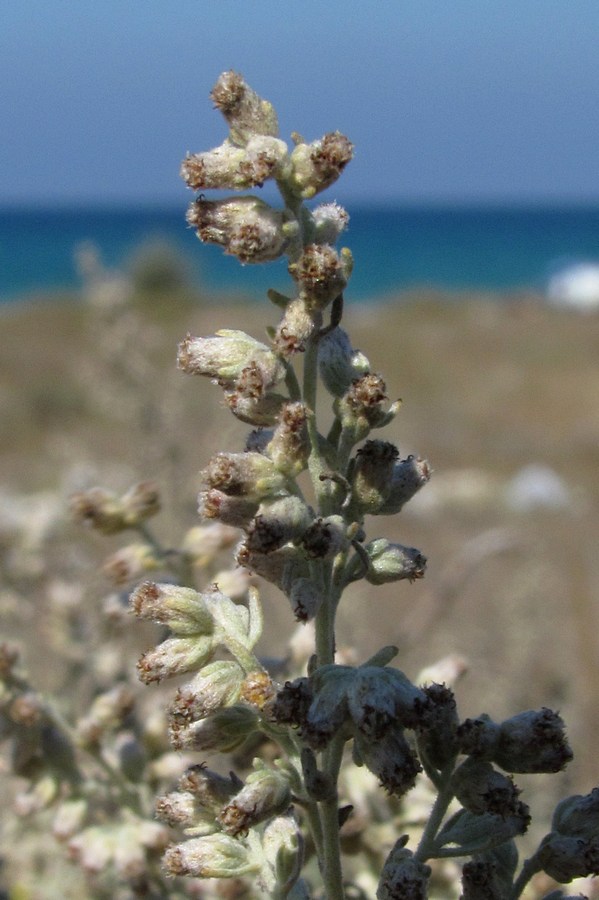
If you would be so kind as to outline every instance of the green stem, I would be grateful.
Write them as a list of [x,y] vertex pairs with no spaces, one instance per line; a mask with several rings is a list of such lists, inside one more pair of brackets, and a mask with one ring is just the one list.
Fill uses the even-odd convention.
[[318,804],[314,801],[310,801],[302,800],[302,807],[304,810],[307,818],[308,824],[318,859],[322,860],[325,855],[323,828]]
[[167,553],[158,540],[156,539],[151,530],[145,522],[140,522],[136,524],[135,529],[143,539],[151,548],[158,557],[166,559]]
[[332,740],[325,753],[324,764],[324,770],[336,785],[341,766],[346,739],[346,735],[340,734]]
[[441,785],[432,810],[422,835],[419,845],[414,854],[415,858],[423,862],[432,857],[436,856],[435,847],[435,839],[449,805],[454,796],[451,786],[451,771],[452,767],[448,767],[440,776]]
[[321,859],[322,874],[325,891],[326,900],[343,900],[344,896],[339,835],[338,803],[336,794],[332,799],[324,801],[320,804],[322,825],[323,825],[323,855]]
[[[304,401],[309,411],[307,426],[311,449],[308,465],[315,495],[319,504],[318,514],[327,515],[329,485],[321,477],[327,473],[326,464],[321,454],[315,410],[317,397],[317,370],[318,340],[313,337],[308,341],[304,358],[304,376],[303,391]],[[323,598],[316,620],[316,652],[319,666],[334,662],[334,606],[330,585],[330,565],[316,559],[311,566],[313,576],[317,582]]]
[[346,585],[346,575],[345,575],[349,552],[348,551],[348,546],[337,554],[332,563],[331,576],[331,605],[333,608],[333,615],[335,615],[340,600]]
[[[303,397],[309,413],[307,426],[311,449],[308,466],[315,495],[318,502],[318,515],[326,515],[332,512],[331,484],[322,478],[328,473],[328,467],[321,453],[316,417],[318,361],[318,339],[315,335],[307,343],[304,359]],[[334,796],[318,804],[320,825],[319,858],[325,893],[327,900],[344,900],[339,833],[339,819],[337,793],[335,789]],[[321,606],[316,616],[315,627],[316,654],[319,666],[333,663],[335,651],[335,623],[336,593],[332,584],[332,565],[330,561],[316,560],[311,564],[312,574],[322,594]],[[336,786],[343,745],[341,741],[340,750],[331,748],[325,756],[325,771],[331,778],[331,783]],[[322,324],[321,317],[315,323],[315,332],[319,331]]]
[[246,674],[253,672],[265,672],[264,668],[253,652],[246,647],[242,642],[237,640],[230,635],[223,635],[222,644],[231,654],[237,661]]
[[426,750],[421,741],[417,738],[416,742],[418,755],[426,775],[437,790],[441,790],[443,783],[443,776],[431,763],[428,757]]
[[541,869],[534,856],[524,862],[523,866],[519,875],[514,884],[510,895],[509,900],[518,900],[522,893],[525,887],[533,876]]
[[[321,560],[316,560],[311,564],[311,568],[323,597],[321,604],[315,619],[315,638],[318,666],[328,665],[334,662],[335,648],[335,616],[336,606],[330,584],[330,565]],[[326,566],[329,571],[324,571]]]
[[[337,789],[332,797],[322,802],[321,807],[321,813],[324,829],[323,877],[327,891],[326,898],[344,898],[341,861],[339,813]],[[337,785],[339,773],[341,767],[345,742],[345,735],[339,734],[331,743],[323,755],[323,771],[330,779],[332,784]]]
[[[327,496],[329,488],[322,478],[329,471],[320,449],[320,444],[316,418],[318,359],[318,338],[314,336],[307,341],[304,360],[303,399],[308,411],[307,427],[310,446],[310,454],[308,462],[308,466],[315,494],[320,505],[319,514],[327,515]],[[321,323],[322,316],[319,316],[315,322],[315,330],[319,330]]]
[[333,422],[331,426],[330,430],[327,436],[327,440],[331,445],[333,447],[337,447],[342,428],[340,419],[336,417]]

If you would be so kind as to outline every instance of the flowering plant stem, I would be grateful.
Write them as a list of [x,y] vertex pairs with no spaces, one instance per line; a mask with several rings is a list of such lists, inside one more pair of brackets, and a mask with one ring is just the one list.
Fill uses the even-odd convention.
[[439,780],[438,792],[432,809],[423,831],[419,844],[414,853],[415,858],[425,862],[435,855],[435,839],[447,812],[449,806],[454,797],[454,793],[451,784],[452,765],[446,771],[441,773]]
[[[318,515],[331,514],[326,478],[328,470],[320,454],[316,413],[318,374],[318,332],[308,341],[304,357],[303,399],[308,411],[308,432],[310,443],[310,453],[308,465],[314,493],[319,502]],[[336,792],[320,804],[320,818],[322,834],[322,874],[327,897],[331,900],[343,900],[344,895],[340,853],[338,800]],[[322,601],[315,619],[315,647],[318,666],[333,664],[335,654],[335,597],[332,590],[331,565],[317,560],[312,566],[322,593]],[[333,742],[323,755],[323,772],[330,780],[331,785],[337,783],[344,742]],[[317,326],[319,331],[323,323],[319,319]]]
[[[188,220],[202,240],[218,244],[243,263],[262,263],[285,256],[293,283],[292,296],[268,292],[283,316],[265,344],[240,331],[223,330],[210,337],[187,337],[179,347],[178,365],[185,373],[206,376],[218,383],[233,414],[252,428],[243,452],[217,452],[202,473],[206,488],[199,495],[200,514],[217,528],[238,528],[243,536],[234,558],[243,569],[272,583],[287,598],[298,622],[314,621],[314,646],[297,665],[289,660],[290,680],[277,683],[253,652],[263,628],[257,593],[250,589],[241,607],[214,582],[205,592],[191,588],[194,570],[187,556],[161,552],[143,523],[153,506],[142,502],[96,495],[104,528],[138,527],[154,554],[179,575],[180,584],[147,582],[135,589],[130,602],[137,615],[169,627],[172,635],[143,656],[138,666],[144,682],[188,674],[169,711],[171,741],[176,749],[232,752],[266,737],[276,746],[255,758],[245,782],[232,772],[226,779],[202,765],[191,768],[159,806],[167,823],[181,826],[186,838],[168,848],[163,862],[170,875],[254,879],[261,894],[277,898],[343,900],[350,877],[343,871],[340,830],[354,804],[340,805],[340,784],[349,761],[344,749],[351,741],[355,764],[370,771],[391,796],[403,799],[423,772],[435,799],[419,835],[410,834],[409,808],[395,820],[401,836],[387,830],[376,875],[376,900],[426,899],[435,886],[434,860],[467,857],[462,872],[463,900],[516,900],[538,867],[554,875],[587,874],[599,866],[599,796],[582,799],[594,809],[583,841],[577,816],[562,815],[561,831],[548,834],[537,856],[517,873],[515,838],[526,830],[530,817],[510,773],[557,772],[572,758],[560,717],[549,710],[529,711],[497,724],[486,715],[460,722],[454,695],[446,680],[418,685],[390,664],[398,648],[385,647],[361,665],[349,665],[336,654],[335,619],[345,586],[361,580],[371,586],[422,578],[427,560],[418,550],[378,537],[367,541],[366,523],[398,512],[431,477],[428,462],[412,455],[400,460],[398,447],[370,435],[392,421],[401,403],[388,403],[385,383],[341,327],[344,291],[351,276],[352,254],[335,246],[348,221],[347,212],[333,202],[310,208],[305,203],[334,183],[352,156],[352,144],[337,131],[309,144],[296,134],[292,150],[279,138],[275,111],[233,71],[220,76],[211,96],[229,124],[229,135],[218,148],[186,157],[181,174],[195,191],[230,188],[236,195],[212,201],[200,192],[189,209]],[[280,210],[245,192],[269,180],[276,182],[284,205]],[[311,886],[303,875],[308,853],[315,851],[322,883]],[[321,385],[332,400],[332,421],[326,429],[318,418]],[[370,841],[360,835],[362,858],[377,857]],[[297,479],[307,469],[312,487],[307,498]],[[311,833],[304,856],[303,827]],[[355,884],[369,874],[354,870]]]

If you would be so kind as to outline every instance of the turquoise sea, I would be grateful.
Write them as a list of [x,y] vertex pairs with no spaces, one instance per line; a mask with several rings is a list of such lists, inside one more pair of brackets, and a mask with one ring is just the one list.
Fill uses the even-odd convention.
[[[599,207],[544,208],[506,207],[390,207],[350,209],[350,224],[343,241],[354,253],[355,267],[347,300],[377,299],[394,291],[424,287],[446,291],[517,292],[521,290],[542,291],[549,274],[558,266],[579,261],[599,262]],[[218,247],[202,246],[185,223],[185,208],[176,209],[0,209],[0,300],[5,301],[75,290],[80,285],[74,258],[77,247],[89,241],[96,246],[106,267],[126,267],[142,245],[156,240],[167,241],[187,259],[193,276],[204,288],[207,300],[213,292],[253,292],[259,298],[269,286],[284,290],[289,283],[284,262],[242,268],[235,259],[224,256]]]

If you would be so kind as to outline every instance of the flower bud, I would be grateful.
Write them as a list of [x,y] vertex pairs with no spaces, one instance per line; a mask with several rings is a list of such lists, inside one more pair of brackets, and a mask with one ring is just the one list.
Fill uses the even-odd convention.
[[130,595],[130,607],[137,616],[169,627],[176,635],[210,635],[214,629],[214,623],[204,595],[194,589],[168,583],[158,584],[151,582],[144,582]]
[[358,764],[364,764],[379,780],[382,786],[391,794],[401,796],[414,786],[415,780],[421,768],[404,735],[400,728],[395,727],[388,730],[376,740],[366,736],[360,731],[356,732],[354,738],[354,754]]
[[295,618],[299,622],[306,623],[315,617],[321,605],[323,598],[322,594],[318,589],[313,580],[310,578],[299,577],[293,579],[285,590]]
[[236,557],[237,562],[266,580],[278,586],[283,590],[289,589],[295,579],[309,575],[309,564],[297,547],[290,545],[283,546],[277,550],[269,553],[258,552],[251,549],[246,541],[239,545]]
[[[235,394],[241,399],[248,401],[262,401],[262,404],[269,403],[279,396],[272,392],[273,383],[270,371],[255,360],[250,360],[242,370],[236,381],[230,385],[225,385],[226,390],[225,399],[227,399],[228,393]],[[276,379],[282,378],[283,368],[278,358],[276,358],[277,368],[275,372]],[[277,412],[280,402],[277,407]]]
[[122,587],[138,580],[149,572],[161,568],[163,560],[154,547],[144,543],[133,543],[119,549],[105,560],[102,567],[103,574],[117,587]]
[[428,883],[431,873],[431,867],[416,860],[411,852],[404,848],[408,838],[404,836],[397,841],[385,861],[377,890],[377,900],[428,900]]
[[195,229],[200,240],[206,243],[213,243],[222,246],[226,254],[236,256],[241,263],[262,263],[277,259],[284,252],[287,241],[287,235],[283,228],[285,215],[258,198],[250,195],[213,201],[198,198],[190,207],[187,214],[187,223]]
[[312,244],[305,247],[299,259],[289,265],[289,274],[297,281],[301,296],[304,298],[309,308],[322,309],[342,293],[347,284],[349,276],[346,259],[340,257],[330,245]]
[[259,866],[253,861],[249,850],[243,842],[224,834],[218,833],[188,840],[170,847],[163,856],[163,865],[167,873],[172,876],[189,876],[201,878],[236,878],[258,870]]
[[70,499],[70,508],[75,519],[84,523],[106,535],[115,534],[127,528],[125,508],[121,499],[115,494],[100,488],[92,488],[92,489],[74,494]]
[[462,871],[462,884],[463,892],[460,900],[503,900],[511,884],[505,884],[498,875],[496,862],[493,858],[481,856],[473,859],[464,864]]
[[441,770],[458,755],[459,747],[457,736],[457,731],[459,722],[454,694],[446,685],[433,683],[423,688],[427,703],[421,711],[420,720],[417,726],[419,749],[429,763],[437,769]]
[[181,549],[184,555],[200,568],[204,568],[212,562],[219,552],[230,547],[238,540],[238,531],[231,527],[216,522],[211,524],[194,526],[187,531],[183,538]]
[[244,784],[232,771],[227,778],[210,770],[203,763],[189,767],[179,781],[179,790],[183,792],[190,792],[197,800],[199,806],[215,818],[223,807],[241,788]]
[[246,541],[240,545],[236,558],[239,563],[280,588],[289,600],[296,619],[304,623],[315,616],[322,601],[322,596],[309,575],[309,562],[298,548],[289,544],[271,552],[258,552],[251,549]]
[[301,498],[291,495],[287,496],[265,501],[261,504],[255,517],[248,528],[247,546],[250,552],[259,553],[269,553],[280,548],[289,541],[298,540],[308,527],[314,514]]
[[383,504],[390,490],[394,470],[399,451],[395,445],[389,442],[378,440],[369,440],[357,452],[351,474],[352,488],[352,508],[356,508],[357,514],[368,513],[375,513]]
[[210,658],[214,650],[212,636],[196,635],[192,637],[175,637],[167,639],[157,646],[144,653],[138,662],[137,667],[140,680],[147,684],[192,671],[204,665]]
[[176,695],[169,708],[169,715],[171,722],[181,726],[204,718],[217,709],[235,704],[239,698],[244,677],[244,673],[238,663],[233,661],[220,660],[208,664],[189,682],[179,687]]
[[125,493],[121,499],[124,512],[125,520],[130,527],[134,527],[149,518],[157,514],[160,510],[161,506],[159,490],[156,484],[150,481],[144,481],[133,486]]
[[535,855],[535,860],[539,865],[550,877],[563,884],[571,881],[575,878],[599,874],[599,837],[587,841],[553,832],[545,837]]
[[555,809],[552,822],[552,829],[563,835],[587,839],[599,838],[599,788],[594,788],[588,795],[575,795],[561,801]]
[[160,495],[154,482],[146,481],[133,486],[122,497],[101,488],[95,488],[74,494],[70,500],[71,511],[75,518],[106,534],[114,534],[129,528],[134,528],[160,511]]
[[493,756],[494,761],[506,771],[520,773],[554,773],[562,770],[574,755],[567,742],[564,729],[564,722],[558,714],[544,707],[539,711],[531,710],[515,716],[501,723],[498,740]]
[[487,714],[483,714],[475,719],[466,719],[458,728],[457,734],[461,753],[468,755],[475,756],[479,759],[490,761],[494,759],[495,750],[498,743],[500,726],[493,722]]
[[426,558],[419,550],[392,543],[382,538],[373,541],[368,544],[364,548],[369,558],[370,565],[365,577],[368,582],[374,585],[379,585],[406,579],[412,582],[423,577],[427,562]]
[[230,127],[232,140],[238,143],[244,143],[253,135],[267,135],[276,136],[278,132],[278,125],[276,113],[271,103],[261,98],[245,81],[241,75],[230,70],[220,75],[210,95],[216,108],[220,110]]
[[196,154],[189,154],[182,163],[180,173],[187,186],[195,190],[219,189],[245,190],[257,186],[262,186],[266,180],[276,176],[288,153],[288,148],[284,142],[274,137],[257,135],[251,138],[243,149],[226,140],[219,146],[208,151]]
[[265,448],[265,452],[272,461],[278,470],[288,477],[293,478],[300,474],[307,466],[310,449],[307,427],[307,410],[305,404],[298,402],[290,402],[284,404],[279,415],[277,425],[273,432],[270,440]]
[[288,680],[278,692],[271,706],[271,712],[272,718],[276,723],[302,727],[306,721],[314,696],[310,679],[306,677],[299,677],[292,682]]
[[311,686],[313,698],[302,726],[302,735],[308,744],[315,750],[323,749],[350,719],[347,694],[354,679],[356,670],[351,667],[331,664],[320,668],[312,675]]
[[108,731],[115,730],[121,726],[134,707],[134,696],[132,690],[122,683],[101,694],[94,699],[88,713],[78,721],[76,730],[78,741],[81,745],[87,748],[94,747]]
[[517,799],[520,792],[511,779],[494,769],[490,763],[470,757],[454,771],[452,778],[452,788],[458,801],[468,810],[477,816],[487,813],[505,818],[522,814],[524,805]]
[[284,375],[284,368],[274,353],[265,345],[239,330],[221,329],[214,336],[204,337],[194,337],[188,334],[184,341],[179,344],[177,366],[187,374],[201,375],[215,379],[222,383],[234,383],[239,379],[244,369],[253,362],[258,366],[263,376],[263,383],[272,386]]
[[209,489],[216,489],[234,497],[249,497],[259,499],[285,493],[287,486],[287,480],[283,474],[277,470],[273,462],[262,454],[253,452],[233,453],[221,453],[215,454],[201,474]]
[[315,332],[318,326],[304,299],[300,297],[291,301],[288,305],[276,331],[273,342],[276,350],[285,357],[289,357],[295,353],[304,351],[306,343]]
[[192,722],[188,725],[182,726],[177,722],[171,722],[169,732],[172,745],[176,750],[189,749],[204,751],[217,751],[229,753],[241,746],[249,736],[256,731],[258,719],[256,712],[245,705],[237,705],[220,708],[206,718]]
[[210,519],[217,519],[220,523],[237,528],[243,528],[247,526],[257,511],[259,504],[258,500],[245,497],[231,496],[220,490],[212,489],[198,493],[198,512],[201,518]]
[[334,245],[347,226],[349,219],[347,211],[336,203],[328,203],[320,205],[313,210],[312,214],[317,243]]
[[344,427],[352,429],[356,436],[356,440],[366,437],[371,429],[382,427],[390,422],[399,407],[399,402],[393,405],[387,410],[387,404],[386,385],[381,376],[374,373],[367,373],[354,380],[346,393],[336,404],[336,410]]
[[267,766],[260,760],[254,760],[254,770],[248,777],[243,787],[222,810],[218,818],[226,832],[233,836],[246,834],[248,830],[263,821],[284,812],[291,802],[291,792],[288,779],[281,771]]
[[[201,808],[195,796],[189,792],[174,791],[157,797],[155,808],[156,816],[162,821],[169,825],[184,828],[189,828],[195,824],[201,815]],[[213,825],[213,830],[217,830]]]
[[381,506],[375,514],[380,515],[396,515],[401,509],[430,479],[432,471],[428,462],[418,457],[409,456],[405,459],[401,460],[395,464],[387,497]]
[[241,689],[241,698],[243,702],[261,711],[269,704],[271,703],[275,695],[275,689],[271,678],[266,671],[259,671],[250,672],[244,679]]
[[348,545],[345,522],[340,515],[317,518],[302,535],[301,544],[308,557],[312,559],[322,559],[334,557],[340,550]]
[[155,852],[163,852],[168,843],[169,837],[167,830],[161,824],[145,819],[134,821],[131,827],[135,833],[140,845],[150,851]]
[[[246,368],[234,390],[226,391],[224,396],[225,402],[231,411],[240,421],[255,427],[272,426],[276,422],[287,399],[284,395],[268,391],[264,394],[264,385],[262,381],[262,375],[258,367],[251,365]],[[250,387],[244,380],[244,376],[250,372]]]
[[294,191],[304,199],[309,199],[335,182],[353,155],[353,147],[349,139],[337,131],[326,134],[320,139],[308,144],[302,142],[297,144],[291,154],[290,160],[292,168],[290,184]]
[[341,397],[347,392],[354,380],[367,373],[370,368],[367,358],[359,351],[353,350],[348,334],[341,328],[337,326],[322,337],[318,346],[318,358],[320,375],[327,390],[334,396]]
[[425,692],[414,685],[401,670],[388,667],[362,666],[357,669],[347,691],[348,707],[356,728],[366,737],[376,740],[391,728],[395,726],[414,728],[420,720],[422,710],[427,701]]

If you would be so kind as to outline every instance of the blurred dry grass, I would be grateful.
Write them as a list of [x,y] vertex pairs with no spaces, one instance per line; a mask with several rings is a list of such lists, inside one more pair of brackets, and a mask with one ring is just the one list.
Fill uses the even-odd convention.
[[[414,452],[429,458],[435,473],[421,500],[396,519],[371,519],[369,537],[388,535],[423,549],[430,561],[424,581],[376,589],[358,585],[348,596],[340,613],[340,642],[356,644],[361,657],[390,642],[402,648],[397,664],[411,674],[449,652],[466,656],[471,668],[457,690],[463,716],[486,711],[499,718],[541,704],[559,709],[568,724],[576,759],[555,790],[589,790],[599,779],[594,743],[599,729],[599,553],[599,318],[551,309],[534,298],[452,298],[419,295],[380,305],[347,308],[343,325],[387,381],[390,397],[403,397],[403,409],[385,436],[399,445],[402,455]],[[160,481],[168,501],[162,527],[179,533],[194,521],[198,471],[214,450],[240,448],[247,430],[223,409],[218,388],[175,372],[175,345],[186,333],[207,334],[220,327],[242,328],[259,337],[277,314],[267,301],[229,307],[223,301],[201,306],[183,292],[174,297],[155,296],[138,303],[129,340],[142,352],[131,373],[116,371],[94,312],[74,299],[6,308],[0,316],[0,486],[11,492],[68,491],[93,477],[115,488],[145,477]],[[507,501],[506,485],[523,466],[532,463],[547,465],[564,481],[570,500],[564,507],[515,510]],[[86,546],[86,561],[102,558],[113,546],[66,528],[52,543],[46,564],[60,571],[63,554],[77,555],[79,543]],[[276,631],[267,651],[281,651],[293,619],[282,601],[267,593],[268,627]],[[42,676],[52,664],[35,620],[39,607],[23,636],[32,673]],[[97,572],[88,572],[93,593],[104,590]]]

